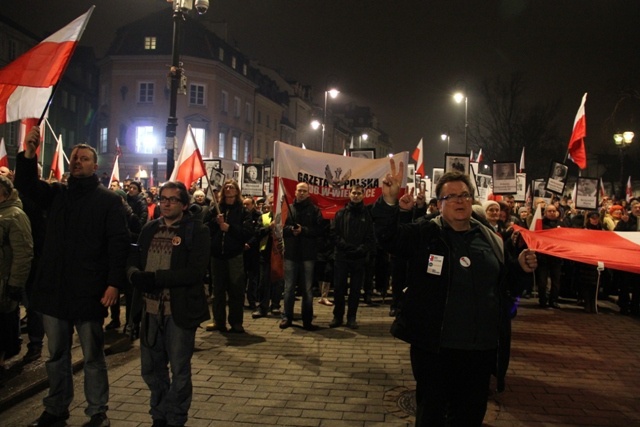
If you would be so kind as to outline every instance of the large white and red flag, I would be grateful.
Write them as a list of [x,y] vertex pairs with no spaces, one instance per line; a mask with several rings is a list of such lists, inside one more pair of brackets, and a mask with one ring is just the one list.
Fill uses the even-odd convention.
[[626,198],[627,203],[630,202],[631,198],[633,197],[633,193],[631,181],[631,176],[629,176],[626,187],[626,195],[625,200]]
[[6,149],[4,137],[3,136],[0,140],[0,167],[3,166],[8,168],[9,167],[8,154]]
[[[350,186],[357,184],[363,185],[364,191],[364,204],[371,204],[382,194],[382,180],[390,171],[390,160],[387,156],[380,159],[371,159],[352,157],[301,149],[276,140],[274,146],[274,200],[279,200],[282,195],[290,205],[294,202],[295,190],[297,183],[304,182],[308,184],[310,197],[314,204],[319,207],[324,218],[332,219],[337,211],[343,207],[349,200]],[[393,156],[397,169],[402,162],[404,169],[404,175],[402,189],[406,188],[407,163],[409,159],[409,153],[405,151]],[[276,202],[276,213],[280,213],[281,204]]]
[[585,102],[586,104],[587,92],[583,96],[582,101],[574,121],[573,131],[569,143],[568,150],[569,158],[581,169],[585,169],[587,165],[587,161],[586,150],[584,140],[586,136],[586,125]]
[[51,167],[50,171],[52,176],[56,178],[60,182],[64,173],[64,153],[61,134],[59,138],[58,138],[56,150],[53,156]]
[[200,152],[198,148],[190,125],[189,124],[187,131],[181,150],[180,154],[176,162],[176,165],[169,179],[171,181],[179,181],[185,184],[188,189],[193,182],[206,175],[206,169]]
[[637,259],[640,252],[640,232],[618,232],[571,228],[556,228],[532,232],[516,225],[514,229],[519,230],[529,249],[545,254],[598,266],[601,262],[605,268],[614,269],[636,273],[640,273],[640,264]]
[[0,124],[26,118],[41,117],[46,108],[53,89],[63,74],[92,13],[94,5],[88,11],[34,47],[0,70]]
[[416,162],[415,174],[420,174],[423,178],[425,175],[423,159],[424,155],[423,144],[423,140],[422,137],[412,155],[412,159]]

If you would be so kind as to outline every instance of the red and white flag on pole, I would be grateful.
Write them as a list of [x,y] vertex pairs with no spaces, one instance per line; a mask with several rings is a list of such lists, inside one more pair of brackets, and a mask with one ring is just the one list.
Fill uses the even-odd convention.
[[423,145],[423,140],[422,137],[412,155],[412,159],[416,162],[416,166],[415,173],[420,175],[424,177],[425,176],[423,158],[424,154]]
[[176,166],[173,171],[169,179],[171,181],[179,181],[185,184],[188,189],[193,182],[206,175],[206,169],[200,152],[198,148],[190,125],[189,124],[187,131],[181,150],[180,154],[176,162]]
[[519,172],[522,173],[525,169],[525,147],[523,147],[520,160],[519,168]]
[[480,149],[477,156],[476,161],[478,163],[482,162],[483,160],[483,158],[482,149]]
[[602,200],[606,195],[603,182],[603,181],[602,177],[599,181],[600,183],[600,196]]
[[476,160],[474,158],[474,151],[472,150],[471,149],[470,154],[469,159],[470,157],[470,162],[476,162]]
[[542,224],[542,215],[541,204],[538,204],[536,208],[535,207],[535,212],[530,225],[529,228],[530,231],[542,230],[543,229]]
[[56,150],[53,156],[51,167],[51,175],[59,181],[61,181],[64,174],[64,153],[62,141],[62,135],[58,138]]
[[0,139],[0,167],[3,166],[8,168],[9,167],[8,156],[6,149],[4,137]]
[[573,129],[568,148],[569,158],[581,169],[585,169],[587,165],[587,158],[584,140],[586,136],[586,121],[585,106],[587,95],[587,93],[585,93],[575,119]]
[[631,182],[631,177],[630,175],[627,182],[626,191],[626,201],[629,202],[633,196],[633,192]]
[[[26,139],[29,132],[33,127],[38,125],[39,118],[27,118],[21,120],[20,124],[19,135],[19,151],[24,151],[26,148]],[[40,158],[41,148],[43,144],[45,135],[45,124],[44,122],[40,124],[40,143],[36,151],[36,155]]]
[[42,116],[52,93],[53,87],[60,79],[74,51],[95,6],[92,6],[88,11],[57,32],[53,34],[0,70],[0,124],[22,119]]
[[114,162],[114,165],[110,180],[110,182],[114,181],[115,180],[119,182],[120,182],[119,167],[118,162],[119,158],[117,155]]
[[122,155],[122,151],[120,146],[118,138],[116,138],[115,141],[116,152],[116,156],[118,156]]

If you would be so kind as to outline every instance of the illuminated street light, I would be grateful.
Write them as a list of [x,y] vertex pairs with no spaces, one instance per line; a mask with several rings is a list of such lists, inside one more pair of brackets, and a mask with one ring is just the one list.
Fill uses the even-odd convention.
[[459,104],[463,102],[464,100],[465,112],[465,153],[469,152],[468,151],[468,97],[464,94],[460,92],[456,92],[453,96],[455,102]]
[[327,118],[327,111],[328,97],[330,96],[334,99],[340,94],[339,90],[333,88],[328,90],[325,90],[324,95],[324,100],[323,121],[322,125],[321,148],[321,152],[324,152],[325,130]]
[[442,133],[441,136],[442,141],[447,141],[447,151],[449,154],[450,150],[450,136],[449,132],[445,132],[447,133]]
[[620,180],[623,190],[625,185],[624,178],[624,151],[633,141],[634,136],[635,136],[634,132],[626,131],[626,132],[614,134],[613,137],[615,145],[618,147],[620,155]]
[[316,120],[314,120],[311,122],[311,126],[313,130],[317,130],[321,125],[320,121]]

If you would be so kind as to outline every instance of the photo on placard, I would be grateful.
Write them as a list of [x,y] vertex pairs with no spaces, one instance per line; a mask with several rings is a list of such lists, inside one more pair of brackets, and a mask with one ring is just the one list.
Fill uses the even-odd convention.
[[212,168],[211,173],[209,179],[212,186],[215,191],[219,191],[222,187],[224,183],[225,177],[225,175],[220,171]]
[[[264,166],[263,181],[263,189],[266,188],[265,194],[267,194],[271,192],[271,183],[272,179],[271,174],[271,170],[272,170],[270,166]],[[264,184],[268,184],[265,188]]]
[[598,178],[592,177],[578,177],[576,187],[576,201],[575,205],[576,209],[597,210],[599,206],[599,195],[598,186],[599,182]]
[[526,173],[517,173],[516,176],[517,185],[516,183],[517,191],[515,195],[515,201],[518,202],[525,202],[526,200]]
[[499,195],[502,194],[517,194],[516,166],[516,162],[494,162],[492,166],[493,188],[493,194]]
[[445,153],[445,166],[444,173],[457,171],[465,174],[469,174],[470,163],[470,159],[468,154]]
[[491,176],[484,174],[476,174],[476,181],[477,199],[481,202],[486,201],[488,196],[491,191]]
[[261,196],[263,191],[263,170],[264,166],[261,164],[242,164],[242,178],[241,189],[243,195]]
[[443,168],[434,168],[433,171],[433,177],[431,187],[431,191],[432,197],[437,197],[435,190],[438,182],[444,173],[445,173]]
[[374,148],[368,149],[362,149],[358,148],[360,149],[349,149],[349,156],[358,158],[375,159],[375,150]]
[[554,194],[546,190],[546,179],[534,179],[531,183],[531,187],[534,199],[537,198],[541,198],[548,202],[550,202],[553,195]]
[[546,185],[546,190],[550,191],[557,194],[563,194],[567,179],[568,167],[562,163],[554,161],[551,163],[548,177]]

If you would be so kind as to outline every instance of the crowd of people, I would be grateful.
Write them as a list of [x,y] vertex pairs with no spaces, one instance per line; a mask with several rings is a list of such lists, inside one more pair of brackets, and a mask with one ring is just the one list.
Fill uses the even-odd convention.
[[[141,343],[141,375],[150,390],[150,413],[154,427],[184,426],[192,399],[191,364],[197,327],[204,324],[207,331],[245,334],[247,309],[253,319],[271,316],[279,318],[279,329],[288,329],[299,319],[304,330],[315,331],[314,301],[333,308],[327,327],[358,329],[357,313],[361,302],[373,306],[372,295],[391,296],[389,315],[395,318],[391,333],[411,345],[411,362],[417,385],[417,425],[438,425],[446,420],[462,425],[480,425],[486,409],[490,375],[496,376],[499,391],[504,390],[510,343],[510,323],[520,298],[537,294],[540,307],[560,308],[560,297],[568,294],[594,313],[598,275],[595,267],[529,251],[513,225],[530,226],[534,210],[510,197],[475,203],[475,187],[462,172],[448,172],[439,179],[433,199],[427,200],[423,189],[399,193],[405,167],[390,160],[390,171],[383,181],[381,199],[365,206],[362,186],[349,187],[349,200],[331,221],[323,218],[304,181],[296,185],[294,196],[282,200],[277,216],[273,194],[262,198],[243,196],[240,184],[227,178],[216,192],[172,181],[146,189],[137,180],[103,182],[97,177],[98,157],[93,147],[81,144],[72,149],[67,182],[49,183],[39,177],[36,153],[40,131],[34,127],[27,139],[26,150],[18,155],[15,172],[0,168],[0,225],[3,253],[0,301],[0,366],[20,350],[18,303],[24,305],[29,342],[24,363],[40,359],[46,333],[49,355],[46,365],[50,386],[42,413],[32,426],[60,426],[68,417],[73,394],[70,348],[74,329],[81,343],[84,357],[86,412],[89,427],[108,426],[109,383],[104,353],[104,330],[120,330]],[[574,227],[602,230],[639,231],[640,201],[626,203],[605,199],[600,211],[584,212],[574,209],[568,196],[534,200],[543,209],[543,228]],[[640,286],[637,275],[612,271],[602,288],[619,296],[620,313],[640,315]],[[300,319],[295,314],[295,301],[300,301]],[[121,301],[125,302],[124,325],[120,311]]]

